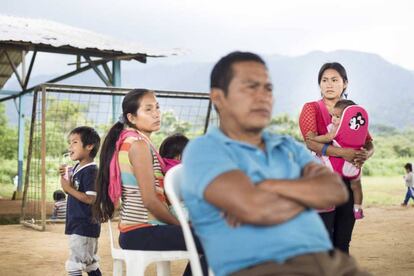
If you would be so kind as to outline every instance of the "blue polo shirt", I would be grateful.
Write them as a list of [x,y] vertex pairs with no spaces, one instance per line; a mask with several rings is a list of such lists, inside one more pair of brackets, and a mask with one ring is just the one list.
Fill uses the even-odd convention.
[[305,210],[290,220],[280,224],[271,226],[257,226],[245,224],[235,228],[230,227],[222,216],[220,209],[205,201],[203,194],[207,186],[219,175],[234,170],[241,170],[256,184],[266,179],[295,179],[300,177],[302,168],[311,162],[316,161],[307,149],[291,137],[272,134],[264,132],[265,151],[249,144],[230,139],[217,128],[211,128],[207,134],[192,141],[186,148],[183,156],[184,172],[184,182],[182,188],[182,195],[188,208],[193,227],[201,241],[209,264],[217,276],[225,275],[267,261],[283,262],[289,258],[308,253],[327,251],[333,249],[330,240],[322,221],[314,210]]

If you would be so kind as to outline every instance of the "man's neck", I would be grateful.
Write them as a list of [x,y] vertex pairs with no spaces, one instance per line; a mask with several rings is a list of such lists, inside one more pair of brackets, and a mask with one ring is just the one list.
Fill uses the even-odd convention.
[[262,130],[260,130],[254,131],[256,130],[249,131],[238,129],[227,128],[220,125],[220,129],[225,135],[234,140],[247,143],[260,148],[264,150],[264,142],[262,138]]

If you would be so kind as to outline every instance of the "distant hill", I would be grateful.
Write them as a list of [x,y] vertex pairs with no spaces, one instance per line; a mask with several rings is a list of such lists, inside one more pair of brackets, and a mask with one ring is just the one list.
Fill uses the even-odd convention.
[[[320,95],[317,79],[318,72],[321,65],[326,62],[337,61],[343,64],[347,70],[349,81],[348,98],[366,107],[370,115],[371,123],[388,125],[399,128],[414,127],[414,72],[393,64],[374,54],[344,50],[330,52],[312,52],[305,55],[292,57],[278,55],[265,57],[274,85],[275,103],[274,114],[287,113],[293,116],[298,116],[302,106],[306,102],[318,99]],[[123,70],[122,83],[124,87],[136,87],[169,90],[208,92],[210,73],[213,63],[190,62],[178,64],[169,63],[168,58],[160,62],[141,66],[133,71]],[[88,73],[68,80],[64,83],[77,84],[86,84],[101,85],[101,83],[93,73]],[[43,75],[44,80],[49,79]]]
[[[297,116],[305,102],[320,98],[320,92],[317,80],[317,76],[320,66],[326,62],[337,61],[343,64],[347,70],[349,81],[348,98],[366,107],[369,112],[372,123],[389,125],[399,128],[414,127],[414,73],[399,66],[390,63],[379,56],[374,54],[352,51],[343,50],[331,52],[312,52],[306,55],[293,57],[279,56],[271,56],[265,57],[275,88],[275,114],[287,113],[293,116]],[[131,87],[148,87],[160,89],[169,89],[197,91],[208,91],[209,76],[213,63],[186,63],[176,65],[162,64],[145,68],[135,72],[124,72],[123,79],[123,85]]]

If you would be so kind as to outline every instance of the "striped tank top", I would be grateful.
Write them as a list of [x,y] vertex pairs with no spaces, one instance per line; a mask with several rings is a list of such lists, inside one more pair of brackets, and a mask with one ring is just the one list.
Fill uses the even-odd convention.
[[[162,222],[157,220],[144,205],[139,186],[136,178],[133,172],[133,168],[128,156],[130,148],[133,142],[139,140],[145,140],[144,138],[132,137],[127,137],[124,141],[120,148],[118,157],[121,174],[122,190],[121,198],[122,202],[120,213],[120,217],[119,230],[122,232],[127,232],[139,228],[165,224]],[[155,151],[151,145],[149,146],[152,156],[153,164],[154,184],[157,197],[168,207],[168,205],[164,191],[163,180],[163,174],[161,168],[160,162]]]
[[54,219],[66,219],[66,212],[67,202],[65,198],[64,200],[62,200],[56,201],[54,205],[53,216]]

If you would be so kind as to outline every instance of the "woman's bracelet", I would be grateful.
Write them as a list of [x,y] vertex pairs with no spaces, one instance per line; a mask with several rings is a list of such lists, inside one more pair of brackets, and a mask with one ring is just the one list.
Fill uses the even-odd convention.
[[326,156],[326,152],[328,147],[329,147],[329,144],[328,143],[324,144],[324,145],[321,152],[322,154],[322,156]]

